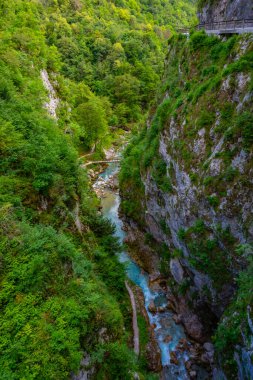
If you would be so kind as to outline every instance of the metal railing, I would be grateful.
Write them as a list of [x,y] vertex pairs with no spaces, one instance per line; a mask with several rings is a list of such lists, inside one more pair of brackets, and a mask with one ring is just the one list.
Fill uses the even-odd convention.
[[214,30],[225,31],[230,30],[235,31],[239,29],[247,29],[253,27],[253,19],[245,19],[241,20],[231,20],[216,22],[199,24],[197,27],[198,30],[204,29],[207,30]]
[[194,29],[197,27],[193,27],[191,28],[178,28],[176,29],[178,33],[187,34],[191,31],[191,29],[195,28]]
[[201,23],[191,28],[178,28],[177,31],[179,33],[187,34],[192,30],[200,30],[213,31],[219,33],[236,33],[241,31],[252,32],[253,32],[253,19],[242,19],[240,20],[230,20],[217,22],[205,23]]

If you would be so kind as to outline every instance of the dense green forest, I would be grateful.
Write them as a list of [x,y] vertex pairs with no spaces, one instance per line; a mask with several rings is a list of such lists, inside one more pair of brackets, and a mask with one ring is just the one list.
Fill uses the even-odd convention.
[[[17,70],[18,60],[29,58],[29,75],[31,68],[35,73],[38,68],[45,67],[56,76],[58,96],[63,100],[58,110],[59,126],[64,128],[69,127],[76,139],[80,139],[87,148],[100,136],[100,127],[104,136],[108,127],[125,127],[141,121],[153,97],[162,72],[164,55],[166,50],[166,39],[173,30],[172,26],[178,23],[188,25],[194,9],[191,3],[179,2],[176,6],[168,1],[165,5],[158,0],[157,4],[133,1],[129,2],[84,2],[77,1],[23,1],[3,2],[1,6],[2,38],[1,50],[8,50],[7,66]],[[95,116],[98,111],[102,116],[96,125],[98,133],[87,139],[89,126],[85,119],[91,108]],[[67,112],[71,108],[72,112]]]
[[[134,372],[145,373],[147,365],[138,362],[129,346],[131,309],[124,286],[124,269],[117,261],[115,253],[121,249],[113,235],[113,226],[97,214],[98,201],[90,188],[85,170],[79,167],[78,154],[96,146],[98,153],[123,128],[133,128],[141,123],[158,85],[162,71],[167,39],[178,22],[188,25],[195,11],[191,1],[154,1],[26,0],[2,0],[0,4],[0,183],[0,303],[1,307],[0,326],[0,379],[65,379],[78,370],[84,351],[91,355],[91,364],[96,366],[98,379],[132,379]],[[40,76],[41,69],[46,69],[60,100],[55,121],[43,106],[48,96]],[[100,332],[106,330],[106,339],[101,339]]]

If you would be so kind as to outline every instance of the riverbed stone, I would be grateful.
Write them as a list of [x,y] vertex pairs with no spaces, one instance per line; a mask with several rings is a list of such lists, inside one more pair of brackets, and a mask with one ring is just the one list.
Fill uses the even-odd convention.
[[187,370],[188,371],[189,371],[192,365],[192,361],[191,360],[187,360],[185,363],[185,367]]
[[179,342],[176,348],[181,351],[185,351],[189,349],[189,342],[186,340],[188,339],[182,338],[179,341]]
[[157,309],[155,305],[154,300],[152,300],[149,305],[148,308],[149,311],[154,314],[155,313],[157,312]]
[[174,311],[175,313],[176,309],[174,305],[172,304],[174,303],[169,302],[167,304],[167,309],[170,310]]
[[179,314],[177,315],[176,313],[175,316],[174,314],[172,318],[176,324],[178,324],[182,322],[181,317],[181,315]]
[[165,337],[163,341],[165,342],[163,343],[168,343],[172,341],[173,339],[174,338],[170,335],[169,335]]
[[179,363],[179,361],[178,361],[176,353],[173,351],[171,352],[170,353],[170,363],[173,364],[178,365]]
[[195,379],[197,376],[197,372],[195,371],[190,371],[189,374],[191,379]]
[[157,309],[158,312],[161,313],[165,312],[166,310],[166,306],[159,306]]

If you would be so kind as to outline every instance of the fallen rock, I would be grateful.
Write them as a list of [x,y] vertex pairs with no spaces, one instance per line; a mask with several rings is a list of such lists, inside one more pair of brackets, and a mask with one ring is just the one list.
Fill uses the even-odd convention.
[[149,281],[150,283],[159,281],[161,280],[161,276],[160,272],[157,271],[152,273],[149,275]]
[[152,300],[149,305],[148,308],[149,311],[154,314],[155,312],[156,314],[157,309],[153,300]]
[[191,379],[195,379],[197,376],[197,372],[195,371],[191,371],[190,370],[189,375]]
[[178,359],[177,358],[176,354],[173,350],[170,354],[170,363],[173,364],[178,365],[179,363]]
[[169,335],[165,337],[163,341],[166,343],[168,343],[173,340],[173,337]]
[[202,363],[207,364],[212,364],[214,361],[214,355],[207,352],[203,354],[202,354],[200,359]]
[[179,341],[180,344],[184,345],[188,345],[189,344],[186,338],[181,338]]
[[203,326],[198,317],[198,316],[190,312],[183,314],[181,320],[184,325],[188,335],[195,340],[198,341],[202,342],[203,340]]
[[187,370],[188,371],[189,371],[192,365],[192,364],[191,360],[187,360],[185,363],[185,367]]
[[206,352],[201,356],[201,360],[205,363],[210,363],[211,365],[214,361],[214,353],[215,353],[213,344],[210,342],[206,342],[203,346],[203,347]]
[[174,314],[176,315],[173,315],[172,319],[173,319],[176,324],[182,323],[181,322],[181,315]]
[[211,342],[207,342],[205,343],[204,343],[203,347],[205,351],[210,352],[214,352],[214,347],[212,343]]
[[165,291],[167,290],[167,284],[165,280],[161,280],[159,283],[160,287]]
[[190,348],[190,359],[195,361],[199,358],[199,354],[198,350],[195,349],[197,348],[191,347]]
[[202,354],[200,359],[202,363],[207,364],[209,363],[209,359],[207,353],[203,353],[205,354]]
[[181,351],[185,351],[189,349],[189,343],[185,338],[181,338],[179,341],[179,342],[176,348]]
[[176,310],[175,311],[175,306],[170,302],[168,302],[167,305],[167,309],[172,311],[175,312]]

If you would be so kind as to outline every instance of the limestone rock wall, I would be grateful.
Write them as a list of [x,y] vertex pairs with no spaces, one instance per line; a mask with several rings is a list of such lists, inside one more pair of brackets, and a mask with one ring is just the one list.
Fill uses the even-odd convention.
[[252,0],[214,0],[212,1],[208,1],[199,11],[198,16],[201,23],[207,23],[225,21],[230,20],[253,19],[253,4]]
[[48,93],[48,100],[44,105],[49,115],[53,118],[57,120],[57,113],[56,113],[58,105],[59,105],[59,100],[58,98],[55,90],[54,87],[49,78],[48,72],[44,69],[42,70],[41,71],[41,78],[44,86]]
[[[253,155],[251,131],[253,106],[252,73],[250,59],[253,46],[253,39],[247,35],[220,41],[217,37],[210,37],[196,33],[184,42],[182,36],[170,45],[165,70],[163,89],[155,112],[151,114],[144,137],[132,149],[134,158],[128,157],[132,169],[136,171],[138,166],[143,189],[138,198],[141,188],[136,178],[132,181],[126,178],[122,193],[123,198],[136,207],[136,213],[130,208],[131,214],[125,219],[127,232],[132,245],[135,243],[137,255],[141,262],[149,261],[143,267],[154,272],[166,267],[173,293],[177,298],[176,311],[188,334],[201,343],[214,333],[214,329],[236,294],[238,274],[247,267],[247,257],[253,254],[251,248],[243,256],[237,253],[241,246],[248,247],[253,241],[253,219],[252,215],[253,195]],[[145,255],[144,239],[152,236],[152,250]],[[157,137],[157,148],[152,159],[148,156]],[[160,246],[167,247],[160,258],[160,263],[157,258]],[[218,55],[226,50],[227,55],[225,59],[223,54]],[[141,153],[138,159],[138,149]],[[214,369],[214,373],[220,370]]]

